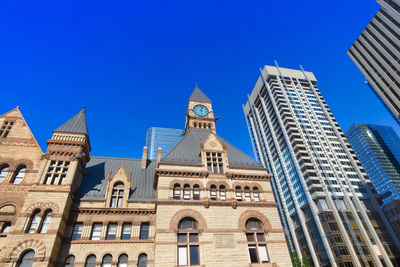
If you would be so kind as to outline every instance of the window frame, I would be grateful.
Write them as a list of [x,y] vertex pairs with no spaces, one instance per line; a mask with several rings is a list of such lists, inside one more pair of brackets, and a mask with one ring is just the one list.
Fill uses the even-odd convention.
[[[251,264],[256,263],[254,264],[259,264],[270,263],[270,259],[267,247],[266,234],[263,223],[259,219],[255,218],[250,218],[246,221],[245,228],[245,232],[248,249],[249,259]],[[248,225],[250,221],[254,221],[256,227],[252,228]],[[255,255],[257,262],[252,260]],[[266,257],[266,261],[262,259]],[[253,253],[250,252],[254,249]]]
[[[32,213],[32,214],[29,219],[29,223],[26,229],[26,233],[31,234],[32,234],[36,233],[39,227],[41,219],[41,210],[39,209],[35,209]],[[35,225],[35,227],[31,227],[34,225]]]
[[119,182],[114,183],[112,189],[110,199],[110,206],[108,207],[115,208],[122,208],[123,204],[123,199],[124,195],[125,187],[124,183],[119,181]]
[[[108,222],[106,236],[106,240],[116,240],[117,238],[117,234],[118,224],[113,222],[109,223]],[[111,229],[112,226],[115,229]]]
[[[148,222],[142,222],[140,226],[140,228],[139,239],[144,240],[148,240],[150,236],[150,223]],[[148,229],[145,229],[146,228]]]
[[[102,231],[103,225],[102,223],[96,223],[98,222],[94,223],[93,222],[92,226],[90,238],[90,240],[95,241],[101,240],[102,235]],[[98,231],[95,232],[100,234],[95,236],[94,235],[95,231],[95,229],[96,231],[95,226],[99,226],[100,230]],[[95,240],[94,237],[96,238]]]
[[[199,238],[200,234],[198,228],[198,222],[193,218],[189,217],[185,217],[179,222],[177,232],[177,266],[201,266],[200,259],[200,245]],[[192,252],[191,248],[196,248],[197,260],[198,262],[192,264],[192,257],[191,252]],[[181,256],[181,252],[186,254],[183,255],[186,261],[186,264],[180,262]],[[188,225],[185,226],[185,222],[187,225],[190,221],[191,226],[187,227]],[[183,252],[182,247],[185,251]]]
[[[72,241],[79,240],[81,239],[82,235],[83,227],[83,223],[79,222],[78,222],[76,223],[75,223],[72,230],[71,239]],[[79,227],[80,225],[80,229],[77,229],[77,231],[75,231],[77,227]],[[76,237],[79,233],[79,238],[76,238]],[[77,233],[76,235],[74,234]]]
[[26,165],[19,165],[16,169],[12,178],[10,182],[10,184],[20,184],[23,180],[25,177],[27,172],[27,168]]

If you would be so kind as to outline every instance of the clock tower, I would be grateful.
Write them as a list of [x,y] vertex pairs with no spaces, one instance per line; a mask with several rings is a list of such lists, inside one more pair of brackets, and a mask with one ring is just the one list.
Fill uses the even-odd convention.
[[215,133],[215,122],[217,118],[214,117],[214,113],[212,109],[212,101],[200,90],[196,84],[194,89],[189,99],[186,111],[186,115],[185,132],[186,134],[190,128],[204,130],[210,130]]

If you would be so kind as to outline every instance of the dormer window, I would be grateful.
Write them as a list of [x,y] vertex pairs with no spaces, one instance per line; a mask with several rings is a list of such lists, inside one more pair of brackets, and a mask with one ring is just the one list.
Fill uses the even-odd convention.
[[118,208],[122,207],[122,203],[124,190],[124,184],[119,182],[120,183],[115,183],[113,187],[112,194],[111,198],[110,207],[114,208]]
[[4,122],[1,128],[0,129],[0,137],[2,138],[6,138],[10,131],[14,123],[15,122],[8,121],[4,121]]
[[212,152],[206,152],[207,167],[209,172],[212,173],[222,174],[223,172],[223,168],[222,153]]

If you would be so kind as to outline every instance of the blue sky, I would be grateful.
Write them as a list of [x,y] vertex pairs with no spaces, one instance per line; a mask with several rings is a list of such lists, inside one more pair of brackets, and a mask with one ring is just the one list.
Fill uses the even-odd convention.
[[263,65],[272,65],[276,59],[281,67],[296,68],[300,65],[317,76],[319,88],[344,131],[353,122],[364,122],[391,125],[398,132],[398,127],[387,111],[364,83],[364,77],[347,55],[347,50],[380,7],[374,0],[280,1],[106,1],[46,1],[0,1],[0,89],[2,93],[0,114],[19,106],[33,133],[44,151],[52,131],[86,106],[89,131],[92,148],[91,155],[130,157],[140,157],[145,143],[147,129],[152,126],[176,128],[184,128],[186,102],[196,83],[212,99],[215,113],[222,118],[217,123],[217,133],[250,155],[254,156],[241,106],[252,89]]

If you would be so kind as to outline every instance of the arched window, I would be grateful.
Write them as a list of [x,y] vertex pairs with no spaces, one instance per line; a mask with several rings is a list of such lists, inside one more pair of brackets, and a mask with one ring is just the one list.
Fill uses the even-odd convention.
[[3,165],[0,169],[0,183],[2,183],[6,177],[9,171],[9,166],[7,165]]
[[52,213],[52,212],[53,211],[50,210],[46,211],[43,218],[41,227],[39,232],[42,233],[46,233],[48,228],[50,224]]
[[74,265],[75,260],[75,256],[74,255],[70,255],[66,258],[65,262],[64,267],[73,267]]
[[211,185],[210,190],[210,199],[213,200],[217,200],[217,189],[215,185]]
[[26,171],[26,166],[24,165],[22,165],[18,167],[16,173],[15,171],[15,175],[14,175],[12,180],[11,181],[12,184],[20,184],[25,175]]
[[34,262],[35,253],[34,250],[29,250],[25,252],[24,252],[21,256],[18,262],[17,266],[20,267],[32,267]]
[[30,219],[29,227],[27,229],[27,233],[35,233],[39,225],[40,221],[40,210],[35,210],[32,215]]
[[124,184],[120,182],[116,183],[115,183],[113,187],[112,194],[111,198],[110,207],[117,208],[118,208],[122,207],[122,203],[124,191]]
[[185,183],[184,188],[183,194],[184,200],[190,200],[190,185],[186,184]]
[[138,258],[138,262],[137,267],[147,267],[147,255],[143,253],[141,254],[140,254]]
[[253,195],[254,201],[259,202],[260,200],[259,195],[259,191],[258,187],[253,187]]
[[196,265],[200,265],[199,258],[199,242],[197,221],[191,218],[184,218],[179,222],[178,229],[178,266]]
[[238,201],[242,201],[242,195],[241,188],[240,186],[236,186],[235,190],[236,200]]
[[179,184],[175,184],[174,187],[173,193],[173,197],[175,200],[179,200],[180,198],[180,186]]
[[246,236],[248,245],[248,249],[251,263],[268,263],[269,261],[266,246],[265,232],[262,224],[258,219],[252,218],[246,221]]
[[200,189],[199,185],[195,184],[197,185],[194,185],[193,190],[193,199],[196,200],[200,200]]
[[102,264],[101,267],[111,267],[112,261],[112,255],[108,254],[104,255],[104,256],[102,260]]
[[250,188],[246,186],[244,189],[244,195],[245,199],[247,202],[251,202],[250,189]]
[[85,267],[95,267],[96,265],[96,256],[92,254],[90,255],[86,258],[85,265]]
[[220,197],[220,200],[226,200],[226,194],[225,187],[226,186],[222,185],[221,184],[219,193]]
[[127,267],[128,265],[128,255],[126,254],[121,254],[118,259],[118,263],[117,267]]

